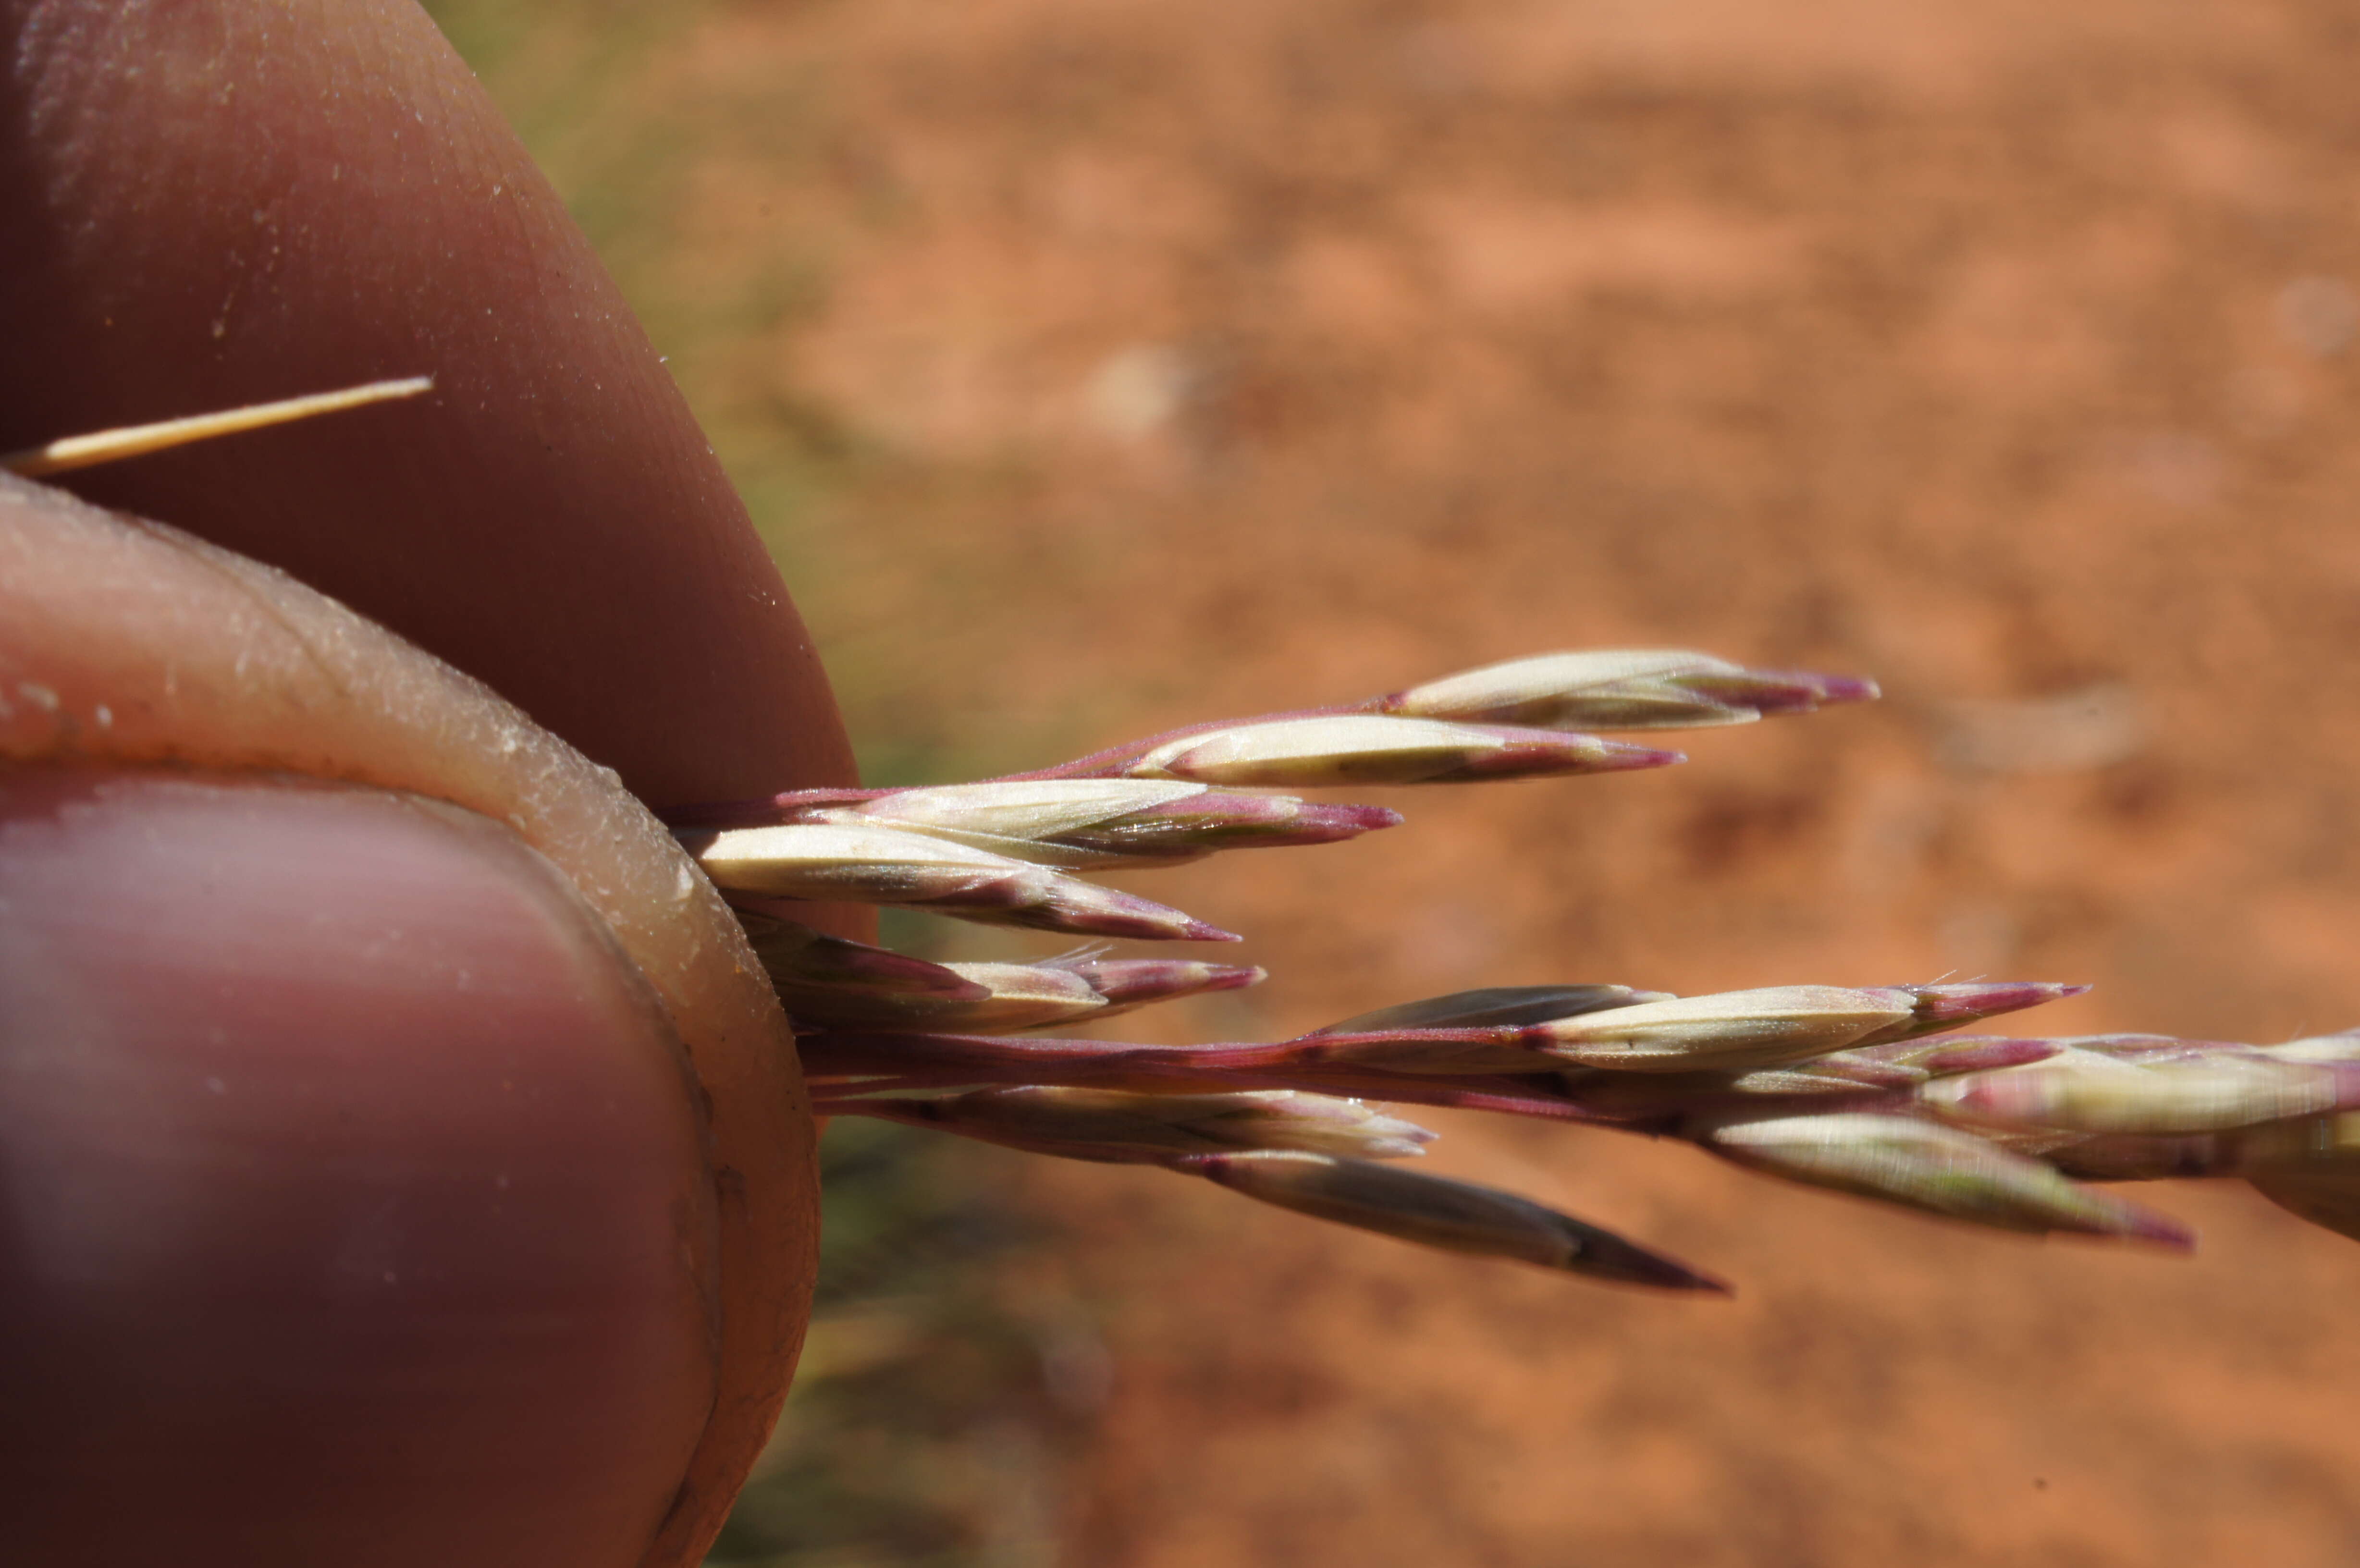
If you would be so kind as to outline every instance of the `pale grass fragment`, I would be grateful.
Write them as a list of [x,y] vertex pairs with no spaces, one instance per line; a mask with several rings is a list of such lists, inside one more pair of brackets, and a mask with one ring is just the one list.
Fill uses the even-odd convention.
[[66,438],[0,456],[0,468],[22,477],[38,478],[156,452],[183,445],[383,402],[418,396],[433,388],[432,376],[418,376],[378,381],[328,392]]

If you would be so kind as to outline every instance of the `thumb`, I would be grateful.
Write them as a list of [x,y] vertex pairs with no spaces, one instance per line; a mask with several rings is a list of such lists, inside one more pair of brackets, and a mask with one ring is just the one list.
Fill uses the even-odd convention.
[[0,1321],[15,1384],[0,1508],[16,1558],[53,1561],[635,1563],[672,1519],[703,1518],[758,1443],[801,1333],[815,1238],[810,1125],[783,1020],[719,899],[621,785],[480,685],[270,568],[17,481],[0,485],[1,981],[8,1007],[0,1126],[18,1234],[0,1248]]

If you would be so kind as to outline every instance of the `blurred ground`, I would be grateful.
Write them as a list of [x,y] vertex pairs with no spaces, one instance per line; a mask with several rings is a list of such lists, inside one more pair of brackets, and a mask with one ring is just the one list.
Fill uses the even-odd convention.
[[[2263,1040],[2360,1022],[2360,11],[2323,0],[1797,0],[1307,1],[869,0],[645,9],[462,0],[438,6],[610,255],[751,496],[828,651],[874,776],[890,782],[1037,763],[1177,721],[1362,695],[1477,661],[1557,646],[1666,645],[1880,677],[1882,706],[1695,737],[1676,772],[1390,799],[1412,825],[1356,846],[1165,873],[1155,894],[1238,930],[1277,978],[1254,995],[1146,1026],[1200,1039],[1306,1028],[1374,1004],[1474,985],[1609,979],[1673,990],[1983,975],[2097,981],[2039,1024]],[[1665,1301],[1329,1231],[1160,1175],[955,1154],[942,1181],[1062,1241],[961,1253],[956,1290],[998,1328],[946,1341],[989,1371],[868,1385],[924,1290],[838,1314],[781,1442],[784,1474],[887,1403],[924,1438],[871,1447],[856,1481],[933,1531],[746,1526],[732,1550],[792,1563],[956,1562],[1224,1568],[1265,1564],[2345,1564],[2360,1555],[2359,1246],[2300,1225],[2238,1185],[2156,1192],[2205,1234],[2195,1260],[1983,1236],[1725,1171],[1687,1149],[1448,1117],[1436,1167],[1521,1189],[1733,1277],[1734,1303]],[[899,931],[978,957],[1004,938]]]

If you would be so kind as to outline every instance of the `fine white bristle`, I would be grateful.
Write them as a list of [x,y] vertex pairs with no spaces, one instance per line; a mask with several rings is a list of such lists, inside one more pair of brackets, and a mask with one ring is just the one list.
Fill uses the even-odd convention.
[[70,437],[0,457],[0,468],[23,477],[38,477],[150,453],[176,446],[425,393],[434,386],[431,376],[375,382],[342,389],[211,413]]

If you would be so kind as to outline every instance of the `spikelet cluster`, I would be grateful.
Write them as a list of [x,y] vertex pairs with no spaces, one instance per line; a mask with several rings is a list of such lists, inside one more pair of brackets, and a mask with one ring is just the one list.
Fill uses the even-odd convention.
[[673,829],[737,908],[789,1011],[820,1109],[917,1125],[1058,1158],[1159,1166],[1295,1212],[1436,1247],[1650,1288],[1725,1290],[1710,1275],[1524,1198],[1406,1169],[1433,1135],[1374,1105],[1476,1108],[1677,1138],[1746,1169],[1995,1228],[2191,1245],[2183,1225],[2092,1183],[2191,1174],[2243,1177],[2299,1214],[2360,1235],[2360,1032],[2258,1047],[2144,1035],[2049,1039],[1950,1032],[2084,989],[2033,981],[1850,987],[1801,984],[1688,996],[1599,983],[1480,989],[1385,1007],[1287,1040],[1162,1046],[1026,1035],[1175,997],[1260,983],[1261,969],[1175,959],[1112,959],[1090,949],[1043,964],[934,964],[821,934],[795,920],[799,900],[851,899],[1083,935],[1192,941],[1235,940],[1179,910],[1090,883],[1087,872],[1174,865],[1225,851],[1331,844],[1401,823],[1391,810],[1309,800],[1299,792],[1341,786],[1463,783],[1662,767],[1679,755],[1590,733],[1733,724],[1874,698],[1866,680],[1757,670],[1695,651],[1616,650],[1548,654],[1470,670],[1360,702],[1191,725],[1004,779],[923,789],[806,791],[675,811]]

